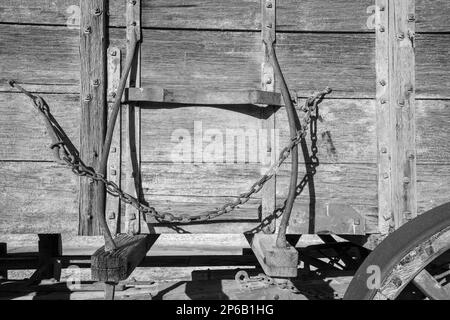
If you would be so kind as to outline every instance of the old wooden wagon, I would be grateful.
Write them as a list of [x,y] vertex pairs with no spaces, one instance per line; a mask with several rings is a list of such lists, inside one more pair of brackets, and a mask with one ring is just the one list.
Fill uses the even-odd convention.
[[[424,298],[443,299],[450,297],[449,275],[450,223],[450,147],[449,71],[450,6],[447,0],[324,0],[166,1],[84,0],[30,1],[1,1],[0,6],[0,143],[0,242],[0,272],[4,278],[0,289],[19,285],[6,279],[10,270],[35,269],[26,286],[59,277],[60,268],[75,265],[91,267],[92,280],[105,283],[106,298],[114,298],[114,290],[140,265],[159,260],[149,255],[159,235],[180,234],[175,244],[163,246],[175,263],[194,250],[206,254],[205,239],[215,244],[224,257],[236,234],[245,235],[252,253],[237,258],[264,270],[256,278],[241,270],[235,280],[247,288],[256,282],[266,289],[273,286],[292,292],[298,291],[298,270],[324,269],[354,270],[359,267],[347,291],[348,299]],[[325,243],[320,258],[295,248],[300,235],[317,234]],[[62,253],[68,242],[81,246],[103,234],[106,245],[87,255]],[[39,234],[39,245],[37,254],[16,253],[11,248],[28,246],[20,241]],[[214,258],[202,260],[201,266],[213,264]],[[347,242],[335,242],[335,234]]]

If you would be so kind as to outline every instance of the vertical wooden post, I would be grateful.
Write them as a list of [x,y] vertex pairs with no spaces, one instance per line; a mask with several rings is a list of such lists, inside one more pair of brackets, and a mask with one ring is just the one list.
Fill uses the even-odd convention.
[[379,228],[382,233],[387,233],[390,229],[397,228],[417,215],[416,184],[415,116],[415,0],[377,0],[379,15],[379,24],[377,28],[377,111],[379,187]]
[[[7,243],[0,243],[0,258],[2,257],[6,257],[7,255]],[[0,266],[0,280],[6,280],[8,276],[8,269]]]
[[53,279],[59,280],[60,276],[61,269],[60,264],[56,262],[55,258],[62,255],[62,243],[61,234],[39,234],[38,248],[39,252],[39,264],[40,268],[50,263],[50,265],[44,269],[40,275],[40,280],[47,279]]
[[[267,158],[270,158],[266,166],[271,166],[277,159],[275,124],[275,107],[271,106],[263,109],[263,128],[263,132],[266,134],[264,138],[269,138],[267,144],[267,157],[263,161],[267,161]],[[262,38],[266,39],[270,37],[274,40],[276,39],[276,10],[276,0],[261,0],[261,22]],[[275,210],[276,202],[276,178],[275,176],[265,184],[262,190],[262,217],[263,219],[273,214]],[[262,90],[269,91],[275,91],[275,77],[273,67],[266,52],[265,44],[263,42],[262,47],[264,58],[262,65],[261,82]],[[271,233],[275,232],[275,219],[263,229],[263,233]]]
[[[106,0],[80,0],[81,17],[80,22],[80,50],[81,72],[81,113],[80,136],[80,155],[86,165],[97,169],[104,140],[106,125],[106,46],[105,42],[106,24]],[[95,183],[85,178],[80,178],[79,216],[79,235],[98,235],[102,233],[94,211],[101,201],[104,205],[105,197],[105,190],[102,184]]]
[[[141,173],[140,166],[140,144],[141,112],[140,108],[135,102],[124,107],[126,140],[127,144],[123,150],[125,172],[124,183],[125,191],[142,200],[142,195],[140,173]],[[141,38],[141,2],[139,1],[127,1],[126,8],[127,55],[130,51],[130,35],[135,32],[138,42]],[[126,204],[125,211],[125,224],[124,228],[126,233],[133,234],[140,233],[141,229],[142,215],[133,207]],[[134,63],[131,70],[128,85],[130,87],[141,87],[140,62],[141,50],[140,45],[136,50]]]
[[[110,114],[116,94],[121,76],[121,52],[119,48],[111,47],[107,51],[107,73],[108,111],[108,115]],[[117,122],[114,131],[108,161],[107,179],[116,183],[120,188],[121,164],[121,114],[119,111]],[[109,228],[112,234],[114,235],[120,232],[120,198],[107,194],[106,199],[106,212],[105,212]]]

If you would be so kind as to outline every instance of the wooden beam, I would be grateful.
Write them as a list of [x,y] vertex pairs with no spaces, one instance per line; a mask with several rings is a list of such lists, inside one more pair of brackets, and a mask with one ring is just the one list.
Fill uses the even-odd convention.
[[392,230],[397,228],[417,215],[416,184],[415,108],[415,0],[377,0],[377,12],[378,22],[376,36],[377,104],[378,166],[378,188],[379,226],[380,232],[385,234]]
[[133,236],[126,234],[120,234],[114,239],[118,249],[112,252],[106,252],[104,246],[98,249],[91,257],[91,274],[94,281],[110,282],[117,283],[122,280],[125,280],[141,262],[144,258],[157,238],[157,235],[137,235]]
[[[123,151],[124,175],[124,191],[134,196],[142,201],[141,178],[140,160],[141,120],[141,111],[139,107],[136,103],[131,103],[123,107],[126,145]],[[141,39],[141,1],[126,1],[126,27],[127,49],[127,55],[131,50],[131,36],[134,32],[138,41]],[[141,222],[142,218],[140,212],[130,205],[125,205],[124,231],[131,234],[136,234],[141,232]],[[128,87],[140,87],[141,81],[141,46],[139,45],[136,51],[128,82]]]
[[[115,47],[110,47],[107,52],[107,56],[108,100],[108,116],[112,110],[114,98],[119,84],[121,73],[121,52],[119,48]],[[121,113],[120,111],[114,131],[108,161],[107,179],[115,183],[120,187],[121,183]],[[120,232],[120,198],[107,194],[106,201],[106,208],[105,213],[107,220],[108,226],[112,234],[114,235]]]
[[62,241],[61,234],[38,234],[39,239],[38,243],[39,257],[38,268],[34,275],[29,278],[33,280],[33,282],[48,279],[54,279],[59,281],[61,271],[61,267],[60,263],[55,259],[62,255]]
[[[263,119],[262,127],[265,132],[265,137],[267,140],[265,158],[262,162],[263,167],[269,167],[276,162],[278,155],[275,128],[275,104],[271,104],[271,107],[263,111]],[[270,38],[275,41],[276,37],[276,0],[261,0],[261,13],[262,19],[261,23],[262,35],[262,40]],[[261,214],[263,219],[274,214],[276,203],[276,175],[271,180],[266,182],[261,192],[262,201],[261,204]],[[275,76],[273,67],[269,59],[263,40],[261,45],[264,58],[261,68],[261,89],[272,93],[277,96],[281,103],[281,95],[278,93],[274,93],[275,89]],[[276,218],[271,221],[268,221],[266,226],[262,229],[266,233],[271,233],[275,232]]]
[[250,242],[251,247],[255,255],[265,274],[271,277],[297,277],[298,261],[299,261],[298,252],[294,247],[288,245],[286,248],[280,248],[276,247],[276,234],[261,234],[259,233],[254,235]]
[[[8,276],[8,270],[4,265],[2,262],[0,269],[0,280],[6,280]],[[0,243],[0,258],[8,256],[7,255],[7,243]]]
[[128,88],[125,93],[125,101],[133,102],[148,102],[171,103],[175,103],[193,105],[259,105],[266,106],[271,105],[278,106],[282,105],[280,94],[267,91],[257,90],[223,91],[211,91],[205,90],[201,91],[195,90],[171,90],[160,88]]
[[[105,43],[106,23],[106,0],[80,0],[81,13],[80,24],[80,51],[81,73],[81,108],[80,131],[80,155],[85,164],[93,168],[97,168],[104,140],[106,125],[106,47]],[[104,186],[84,178],[80,178],[79,216],[79,235],[98,235],[102,233],[99,224],[96,218],[95,211],[100,202],[105,202],[105,192]]]

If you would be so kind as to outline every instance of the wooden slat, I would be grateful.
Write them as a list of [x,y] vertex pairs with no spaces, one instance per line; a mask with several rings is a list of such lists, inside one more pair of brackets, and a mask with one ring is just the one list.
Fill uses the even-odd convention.
[[[260,0],[231,0],[226,2],[214,0],[177,0],[169,2],[162,0],[144,1],[142,15],[143,27],[160,28],[173,28],[250,30],[257,31],[260,27]],[[346,0],[333,1],[333,5],[327,0],[307,0],[299,2],[294,0],[283,0],[279,2],[277,18],[279,31],[348,31],[369,32],[366,22],[370,19],[371,11],[367,9],[375,3],[371,0],[364,0],[360,1]],[[66,25],[74,29],[79,22],[79,8],[78,3],[68,0],[61,0],[50,2],[46,0],[30,0],[19,5],[13,1],[3,1],[0,5],[0,20],[8,23]],[[450,31],[450,24],[448,20],[450,9],[446,0],[417,0],[418,24],[418,32],[439,32]],[[123,15],[125,8],[125,2],[121,0],[111,0],[109,5],[110,19],[110,26],[125,26]]]
[[[107,115],[106,98],[106,39],[106,2],[102,0],[80,0],[81,10],[80,37],[81,91],[80,148],[80,156],[86,165],[96,168],[101,157],[105,132],[105,124]],[[79,231],[80,235],[99,235],[101,231],[97,217],[99,205],[105,201],[104,185],[81,178],[80,183]]]
[[[144,30],[142,86],[159,86],[169,89],[237,90],[260,89],[260,33],[159,30]],[[280,33],[277,40],[280,63],[292,90],[299,90],[302,95],[306,95],[327,85],[334,89],[333,97],[362,97],[371,98],[375,97],[374,38],[371,34],[287,34]],[[63,27],[19,26],[3,25],[0,40],[4,45],[0,54],[5,69],[1,76],[0,91],[10,91],[10,87],[5,83],[7,79],[12,78],[27,85],[30,90],[50,92],[79,92],[79,65],[78,32]],[[450,34],[427,34],[417,36],[417,98],[448,98],[450,63],[448,59],[446,46],[450,44]],[[111,45],[124,48],[125,32],[119,28],[110,30]]]
[[[191,137],[191,152],[194,138],[194,122],[203,127],[204,141],[204,151],[211,142],[209,134],[217,136],[215,141],[222,140],[225,152],[226,130],[258,130],[261,122],[261,109],[247,106],[234,110],[227,108],[199,107],[159,108],[143,108],[142,113],[142,157],[144,162],[180,162],[172,156],[172,150],[181,143],[179,136]],[[325,100],[320,107],[323,122],[318,122],[318,134],[319,160],[324,163],[374,163],[376,158],[375,100]],[[0,98],[0,112],[3,116],[0,120],[0,160],[54,161],[48,147],[50,143],[43,124],[36,115],[26,96],[14,93],[1,93]],[[450,134],[450,105],[449,101],[416,100],[417,133],[417,162],[423,164],[448,164],[450,157],[450,146],[447,138]],[[60,123],[76,147],[79,148],[79,126],[80,108],[78,95],[46,95],[42,97],[47,101],[54,116]],[[280,146],[288,142],[285,111],[282,107],[277,112],[277,126],[280,130],[279,136]],[[236,153],[247,155],[246,161],[255,162],[261,159],[252,160],[249,156],[249,145],[236,142]],[[203,162],[224,162],[225,157],[210,157],[204,156]],[[194,161],[192,152],[185,161]]]
[[[139,199],[142,197],[141,184],[141,172],[140,168],[141,158],[141,112],[140,105],[136,103],[132,103],[123,106],[125,116],[124,135],[126,142],[124,145],[123,160],[124,165],[123,186],[124,191]],[[132,39],[136,39],[139,43],[135,51],[135,55],[128,79],[127,87],[141,87],[141,23],[141,0],[135,1],[127,1],[125,10],[126,30],[126,53],[127,57],[133,49],[133,44]],[[130,205],[125,204],[124,209],[124,226],[123,231],[130,234],[135,234],[140,233],[141,223],[141,216],[140,212]]]
[[161,88],[129,88],[125,94],[125,101],[157,102],[158,103],[172,103],[196,105],[245,105],[250,104],[268,106],[266,105],[281,106],[282,104],[280,94],[266,91],[256,90],[226,91],[212,91],[186,90],[169,90]]
[[[121,74],[121,53],[119,48],[109,47],[107,53],[107,76],[108,84],[107,88],[108,102],[108,121],[111,114],[113,106],[112,102],[118,88]],[[116,125],[114,131],[108,158],[107,178],[121,187],[121,169],[122,171],[121,160],[122,151],[121,144],[121,113],[119,113]],[[105,213],[109,229],[113,235],[120,232],[120,199],[111,195],[107,194],[106,198]]]
[[387,173],[391,180],[391,198],[390,209],[392,213],[396,229],[417,215],[416,159],[415,130],[415,85],[415,39],[409,36],[415,37],[415,23],[409,19],[410,15],[415,13],[415,0],[390,0],[387,10],[389,15],[389,27],[386,31],[389,35],[389,77],[387,86],[389,90],[386,95],[390,121],[389,128],[389,136],[390,142],[387,147],[390,158],[391,171]]

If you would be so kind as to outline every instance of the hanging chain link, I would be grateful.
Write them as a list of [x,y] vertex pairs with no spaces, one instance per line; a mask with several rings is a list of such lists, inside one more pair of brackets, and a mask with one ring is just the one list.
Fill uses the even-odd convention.
[[[296,135],[285,148],[282,149],[276,162],[250,187],[248,191],[239,195],[236,200],[225,203],[222,207],[196,215],[182,215],[176,216],[170,213],[158,213],[154,207],[148,206],[142,203],[135,197],[121,190],[117,184],[112,181],[106,179],[103,175],[98,173],[93,169],[85,165],[78,156],[78,153],[68,146],[68,139],[54,118],[52,117],[48,106],[40,96],[36,96],[27,91],[11,80],[10,84],[32,99],[35,106],[40,113],[44,116],[49,135],[51,136],[52,142],[51,149],[57,148],[54,152],[55,157],[58,163],[62,163],[68,166],[75,175],[88,178],[98,182],[104,183],[107,192],[114,197],[118,197],[125,203],[134,207],[147,217],[155,218],[158,222],[169,223],[180,223],[185,224],[195,222],[207,221],[231,212],[239,206],[248,202],[252,196],[260,192],[266,182],[270,180],[277,172],[282,164],[289,156],[293,148],[301,142],[303,138],[307,135],[307,131],[310,124],[312,115],[317,109],[318,105],[325,95],[330,93],[331,89],[327,88],[324,90],[316,93],[305,101],[304,105],[301,109],[305,114],[300,123],[300,127]],[[296,103],[298,106],[298,98]]]

